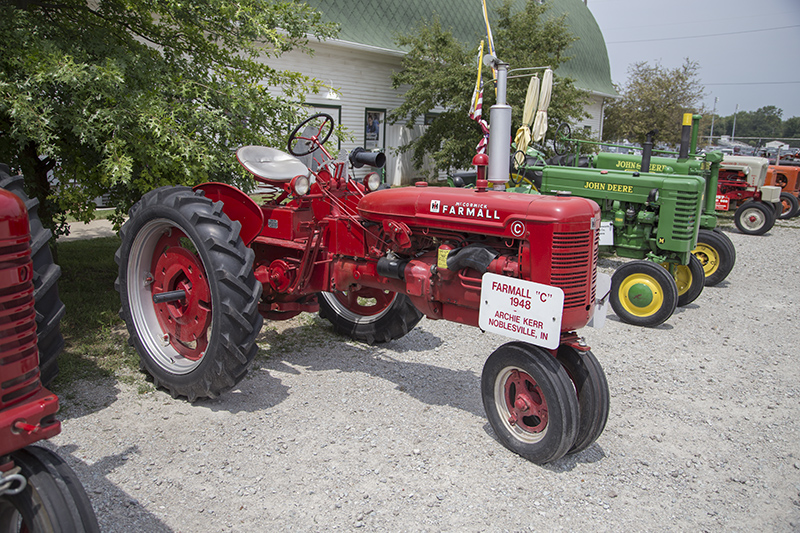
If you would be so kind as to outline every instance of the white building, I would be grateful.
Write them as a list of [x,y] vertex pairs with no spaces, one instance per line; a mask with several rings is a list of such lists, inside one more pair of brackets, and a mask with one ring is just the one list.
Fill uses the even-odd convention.
[[[309,95],[308,101],[314,109],[329,114],[355,136],[354,140],[341,142],[341,148],[351,149],[357,146],[383,149],[387,155],[386,176],[387,183],[397,185],[410,183],[416,174],[409,155],[396,156],[392,149],[407,143],[410,135],[418,135],[425,126],[421,121],[412,131],[403,125],[387,125],[385,119],[388,113],[402,103],[402,93],[392,88],[391,74],[400,69],[404,51],[394,43],[397,35],[412,33],[421,20],[429,20],[437,14],[443,25],[452,27],[455,36],[470,45],[477,45],[486,33],[480,0],[405,0],[401,2],[387,2],[383,0],[305,0],[309,4],[322,12],[325,19],[340,24],[341,29],[337,39],[313,44],[314,54],[289,53],[269,63],[275,68],[293,70],[316,78],[335,87],[337,99],[329,99],[327,92]],[[574,127],[586,129],[597,135],[602,131],[602,108],[608,100],[618,96],[610,80],[610,69],[604,40],[595,19],[582,0],[551,0],[551,12],[557,16],[564,14],[571,32],[579,38],[568,51],[573,58],[557,70],[557,75],[574,78],[576,86],[589,92],[592,98],[586,109],[592,117]],[[378,119],[378,134],[367,134],[367,124],[371,118]],[[501,0],[488,0],[487,4],[492,15],[501,4]],[[524,7],[524,1],[517,0],[516,8]]]

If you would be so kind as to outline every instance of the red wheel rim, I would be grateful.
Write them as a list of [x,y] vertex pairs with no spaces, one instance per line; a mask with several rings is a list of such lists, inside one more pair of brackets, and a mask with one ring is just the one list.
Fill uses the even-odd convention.
[[546,429],[548,421],[548,410],[545,398],[535,380],[529,374],[516,369],[511,371],[504,384],[506,406],[508,410],[510,424],[530,433],[540,433]]
[[159,324],[164,332],[165,340],[182,356],[189,360],[196,361],[202,358],[208,345],[208,330],[212,320],[211,303],[211,293],[203,264],[196,253],[182,246],[191,242],[181,230],[174,228],[171,232],[162,236],[156,244],[152,267],[153,279],[152,294],[180,290],[185,291],[186,295],[184,299],[154,304]]

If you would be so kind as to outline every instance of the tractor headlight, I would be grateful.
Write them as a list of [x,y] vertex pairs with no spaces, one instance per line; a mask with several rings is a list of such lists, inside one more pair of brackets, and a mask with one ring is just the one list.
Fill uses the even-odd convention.
[[648,196],[648,202],[652,203],[658,201],[660,192],[659,193],[659,189],[655,188],[650,191],[650,192]]
[[363,181],[364,185],[368,191],[375,191],[380,187],[381,183],[381,176],[375,172],[371,172],[364,177]]
[[299,196],[303,196],[309,192],[310,185],[309,178],[304,175],[299,175],[292,179],[291,183],[291,187],[295,195]]

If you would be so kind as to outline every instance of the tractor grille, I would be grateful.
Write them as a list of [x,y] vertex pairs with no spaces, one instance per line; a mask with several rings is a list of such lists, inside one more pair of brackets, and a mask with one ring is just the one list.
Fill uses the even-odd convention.
[[0,377],[0,410],[20,402],[41,390],[39,378],[36,321],[30,249],[28,242],[21,244],[17,243],[5,244],[0,241]]
[[[568,233],[557,232],[553,234],[551,284],[560,288],[564,291],[565,299],[564,308],[582,308],[594,301],[596,266],[598,258],[598,248],[597,241],[599,233],[595,231]],[[591,293],[587,293],[587,287],[591,287]],[[587,302],[587,295],[591,298]]]
[[699,198],[699,193],[677,192],[674,222],[672,226],[672,237],[677,240],[689,241],[693,239],[695,226],[697,222],[696,215]]

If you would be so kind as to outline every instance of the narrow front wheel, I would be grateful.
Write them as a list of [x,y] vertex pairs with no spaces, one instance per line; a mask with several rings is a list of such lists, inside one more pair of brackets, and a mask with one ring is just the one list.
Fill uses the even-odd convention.
[[561,345],[557,354],[557,358],[568,374],[574,386],[577,395],[579,406],[579,424],[578,431],[574,444],[568,453],[573,454],[585,450],[601,435],[605,427],[609,413],[610,403],[610,392],[605,374],[599,362],[591,351],[580,352],[567,345]]
[[578,434],[580,415],[578,400],[574,387],[567,372],[555,358],[543,349],[523,342],[511,342],[500,347],[491,354],[484,365],[481,380],[482,398],[488,420],[499,440],[506,448],[535,463],[542,464],[554,461],[562,457],[572,449]]
[[711,231],[700,229],[698,235],[697,247],[691,252],[699,261],[704,270],[705,280],[705,286],[713,286],[724,280],[731,272],[735,264],[736,257],[734,245],[727,235],[716,230]]
[[610,302],[613,310],[621,320],[627,323],[640,326],[651,327],[658,326],[671,317],[677,307],[678,293],[675,281],[666,269],[650,261],[636,260],[625,263],[615,271],[612,277],[612,286]]
[[39,446],[31,446],[11,453],[10,458],[27,482],[25,488],[17,494],[0,496],[0,531],[5,532],[64,533],[71,532],[81,532],[90,533],[99,532],[99,526],[90,502],[76,474],[57,454]]
[[742,233],[749,235],[762,235],[768,231],[774,225],[774,212],[771,212],[772,207],[762,202],[754,201],[750,200],[743,203],[736,211],[734,217],[734,222],[737,228]]
[[[705,284],[705,276],[702,264],[694,255],[690,255],[688,265],[676,264],[673,268],[674,272],[672,277],[675,281],[678,292],[678,299],[677,306],[682,307],[692,303],[701,294]],[[669,264],[665,264],[661,266],[669,269]]]
[[784,220],[792,218],[797,215],[800,210],[800,203],[796,197],[790,193],[782,192],[780,193],[781,207],[781,212],[778,216],[779,219]]

